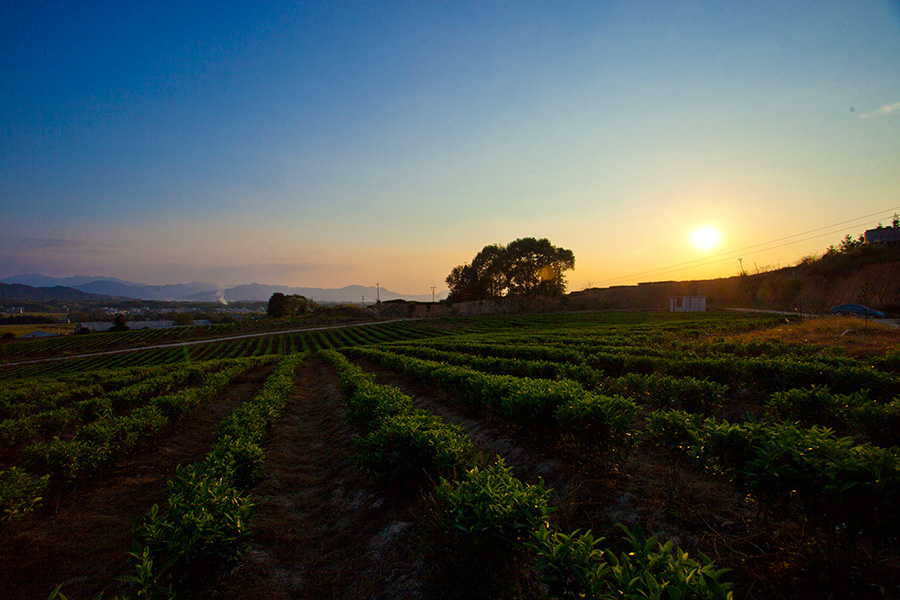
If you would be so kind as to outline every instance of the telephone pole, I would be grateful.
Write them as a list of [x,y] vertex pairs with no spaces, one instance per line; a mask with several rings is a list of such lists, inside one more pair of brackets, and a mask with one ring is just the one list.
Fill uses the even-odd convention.
[[376,283],[377,295],[377,302],[380,303],[380,284],[378,283]]
[[435,300],[435,292],[436,288],[435,286],[431,286],[431,288],[433,299],[432,301],[434,304]]

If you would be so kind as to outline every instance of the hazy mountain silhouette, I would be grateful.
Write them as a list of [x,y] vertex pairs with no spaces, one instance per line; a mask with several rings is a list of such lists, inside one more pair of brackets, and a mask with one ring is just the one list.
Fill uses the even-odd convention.
[[360,302],[364,296],[367,303],[375,301],[379,296],[382,301],[401,299],[420,301],[432,301],[432,295],[414,295],[397,293],[385,288],[378,289],[374,286],[352,285],[337,289],[283,286],[254,283],[227,287],[212,282],[195,282],[183,284],[151,285],[121,280],[116,278],[79,276],[63,278],[56,278],[38,274],[24,274],[0,279],[2,284],[19,284],[41,289],[63,286],[88,294],[145,300],[210,302],[267,301],[273,293],[299,294],[320,302]]

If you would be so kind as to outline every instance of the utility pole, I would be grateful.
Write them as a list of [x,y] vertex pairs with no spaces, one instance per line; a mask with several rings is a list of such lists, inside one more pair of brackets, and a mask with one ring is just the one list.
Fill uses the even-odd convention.
[[435,292],[436,288],[435,286],[431,286],[431,288],[433,299],[432,301],[434,304],[435,300]]
[[363,294],[362,299],[362,306],[365,307],[365,297]]
[[378,283],[376,283],[377,295],[377,302],[380,303],[380,284]]
[[742,258],[738,258],[740,265],[741,274],[742,276],[745,275],[745,272],[743,268]]

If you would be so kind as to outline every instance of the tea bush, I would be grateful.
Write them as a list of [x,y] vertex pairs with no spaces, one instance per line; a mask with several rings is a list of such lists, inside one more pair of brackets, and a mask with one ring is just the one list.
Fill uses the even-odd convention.
[[460,426],[445,423],[441,418],[419,410],[412,411],[386,416],[380,420],[380,425],[369,433],[353,441],[357,451],[357,460],[363,467],[377,478],[384,481],[435,479],[441,476],[447,476],[457,469],[471,464],[473,452],[472,443]]
[[768,409],[774,416],[799,422],[805,426],[820,425],[840,431],[845,434],[861,433],[869,437],[873,443],[887,447],[895,445],[897,441],[897,432],[900,428],[900,398],[887,402],[878,402],[870,399],[868,393],[864,390],[848,394],[833,394],[827,386],[813,386],[806,389],[794,389],[773,394],[766,405]]
[[46,487],[49,476],[36,477],[17,467],[11,467],[10,469],[0,472],[0,524],[17,520],[30,513],[41,504],[43,491]]
[[353,349],[353,354],[378,361],[384,366],[434,383],[474,410],[486,410],[523,427],[534,430],[544,430],[556,426],[563,432],[575,434],[578,439],[593,446],[613,451],[622,450],[627,452],[633,442],[633,424],[640,408],[630,399],[612,398],[591,393],[575,381],[520,378],[504,375],[490,375],[466,368],[438,363],[368,348]]
[[551,512],[549,504],[550,490],[544,488],[542,484],[528,485],[514,477],[502,458],[498,458],[494,463],[484,468],[475,467],[467,471],[463,477],[456,481],[442,479],[434,492],[439,504],[440,518],[447,536],[463,536],[465,544],[498,546],[505,551],[524,549],[526,543],[541,524],[546,522]]
[[282,359],[252,400],[234,411],[217,426],[217,441],[205,459],[197,464],[178,468],[169,488],[168,500],[164,506],[154,505],[134,530],[135,542],[131,552],[135,571],[128,579],[136,588],[139,597],[164,597],[189,590],[240,557],[250,539],[249,521],[254,503],[243,490],[254,482],[259,473],[265,454],[259,444],[269,427],[279,415],[294,384],[294,371],[306,355],[295,355]]
[[781,514],[798,513],[801,518],[829,536],[840,534],[845,541],[851,542],[860,534],[876,539],[896,539],[900,529],[893,516],[900,507],[900,457],[896,448],[883,448],[857,443],[852,439],[836,437],[831,430],[816,426],[804,428],[792,423],[754,423],[733,424],[674,411],[661,411],[651,414],[647,430],[659,446],[713,472],[726,475],[755,498],[760,506]]
[[604,393],[629,397],[638,400],[645,400],[659,408],[668,408],[677,407],[689,412],[710,413],[721,407],[729,386],[691,377],[679,377],[660,375],[643,375],[636,373],[630,373],[603,384],[602,389]]
[[728,569],[716,569],[712,561],[702,555],[697,559],[675,547],[672,542],[659,542],[655,536],[647,538],[639,527],[632,530],[620,525],[631,551],[617,553],[601,548],[602,538],[596,540],[590,532],[563,534],[546,525],[537,531],[532,546],[538,553],[538,566],[548,590],[544,597],[550,599],[575,599],[608,600],[623,598],[633,599],[700,600],[728,600],[732,599],[731,584],[718,581]]

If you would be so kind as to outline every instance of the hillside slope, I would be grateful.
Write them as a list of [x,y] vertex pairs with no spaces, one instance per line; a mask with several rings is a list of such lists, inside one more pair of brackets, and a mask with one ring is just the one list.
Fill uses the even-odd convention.
[[650,283],[574,292],[569,295],[568,308],[573,309],[614,308],[666,309],[672,296],[706,296],[708,308],[743,307],[796,311],[825,312],[832,306],[845,303],[860,303],[879,310],[892,313],[900,312],[900,246],[869,249],[857,256],[847,255],[828,257],[796,266],[759,274],[738,276],[723,279]]
[[0,301],[74,301],[101,300],[109,299],[109,297],[87,293],[70,287],[59,286],[49,287],[36,287],[20,284],[8,284],[0,283]]

